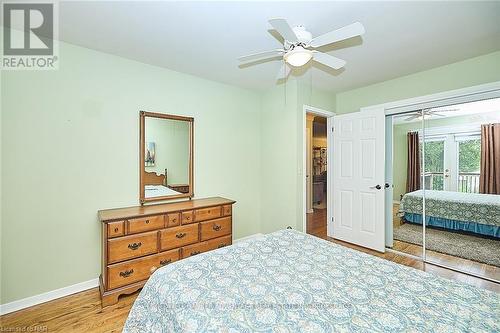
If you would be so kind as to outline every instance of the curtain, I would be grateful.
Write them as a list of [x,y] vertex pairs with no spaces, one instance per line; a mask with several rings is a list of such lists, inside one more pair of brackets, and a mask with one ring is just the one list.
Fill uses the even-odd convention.
[[408,155],[407,162],[407,172],[406,191],[407,193],[415,191],[421,189],[421,171],[419,141],[419,137],[418,132],[409,132],[407,135]]
[[489,194],[500,194],[500,123],[494,124],[483,124],[481,127],[481,151],[480,174],[480,185],[479,192]]

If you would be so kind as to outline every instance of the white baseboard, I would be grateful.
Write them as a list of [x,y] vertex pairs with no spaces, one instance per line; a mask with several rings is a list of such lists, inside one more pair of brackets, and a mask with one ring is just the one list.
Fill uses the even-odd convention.
[[97,278],[91,280],[79,283],[44,293],[37,295],[18,300],[8,303],[0,305],[0,315],[2,315],[20,310],[36,305],[60,298],[66,296],[93,288],[98,287],[99,285],[99,279]]
[[233,243],[237,243],[242,241],[245,240],[253,238],[255,238],[263,236],[265,234],[259,233],[255,233],[257,234],[254,234],[244,237],[237,239],[234,240]]

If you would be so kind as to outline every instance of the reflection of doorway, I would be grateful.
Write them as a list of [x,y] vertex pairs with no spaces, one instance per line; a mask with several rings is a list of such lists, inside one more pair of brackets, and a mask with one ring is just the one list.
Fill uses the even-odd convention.
[[325,117],[318,116],[308,113],[306,118],[307,122],[306,126],[307,138],[306,142],[307,158],[306,176],[309,191],[307,196],[308,204],[308,214],[306,231],[319,237],[326,236],[327,222],[327,213],[326,215],[327,206],[327,121]]
[[440,128],[434,128],[430,135],[426,135],[425,142],[425,190],[439,190],[469,193],[479,193],[479,177],[481,144],[480,135],[480,129],[473,126],[466,126],[467,133],[455,133],[459,129],[446,127]]
[[331,132],[327,130],[331,126],[333,113],[304,105],[304,168],[305,172],[304,183],[304,213],[303,230],[308,233],[323,238],[327,238],[327,231],[329,227],[327,222],[331,217],[331,201],[329,177],[328,173],[330,148],[329,141]]

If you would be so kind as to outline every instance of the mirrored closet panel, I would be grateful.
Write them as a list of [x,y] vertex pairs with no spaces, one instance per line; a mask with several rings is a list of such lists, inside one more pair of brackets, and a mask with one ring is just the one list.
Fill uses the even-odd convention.
[[[423,234],[421,222],[423,207],[423,203],[421,190],[422,152],[422,147],[419,134],[421,132],[423,124],[421,111],[414,112],[397,115],[392,117],[393,157],[392,180],[392,246],[388,246],[397,251],[422,258],[423,256]],[[409,220],[414,223],[408,223]]]
[[494,280],[500,280],[500,99],[490,99],[468,103],[443,106],[425,111],[423,132],[424,154],[425,222],[425,258],[427,262],[439,264],[452,269]]
[[491,280],[500,281],[500,99],[489,99],[462,104],[446,105],[430,109],[417,110],[407,113],[389,116],[386,123],[391,133],[392,163],[388,168],[389,180],[393,185],[390,189],[393,198],[391,231],[386,234],[386,246],[394,251],[422,258],[426,262]]

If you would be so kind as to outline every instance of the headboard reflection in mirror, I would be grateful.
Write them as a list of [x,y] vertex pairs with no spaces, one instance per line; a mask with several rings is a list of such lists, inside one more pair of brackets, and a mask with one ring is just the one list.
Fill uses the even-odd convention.
[[170,115],[140,111],[140,203],[189,197],[193,196],[193,130],[194,119],[189,117]]

